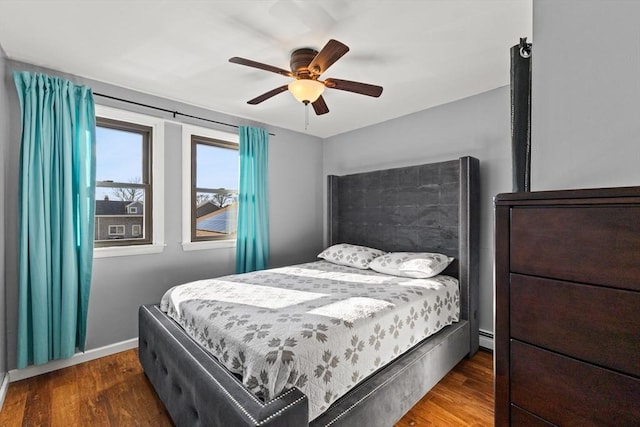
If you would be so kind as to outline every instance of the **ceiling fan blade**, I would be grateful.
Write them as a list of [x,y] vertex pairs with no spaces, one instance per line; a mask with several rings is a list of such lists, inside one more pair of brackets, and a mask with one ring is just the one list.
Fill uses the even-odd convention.
[[316,114],[317,115],[321,115],[325,114],[329,112],[329,110],[322,96],[320,96],[317,100],[312,103],[312,105]]
[[373,85],[359,82],[329,78],[324,81],[324,85],[328,88],[336,89],[374,97],[379,97],[384,89],[380,86]]
[[349,51],[349,47],[338,41],[333,39],[331,39],[314,58],[308,66],[308,70],[315,75],[319,75],[323,73],[334,63],[345,54]]
[[253,105],[258,104],[278,94],[288,90],[288,85],[283,85],[285,86],[282,86],[267,92],[255,98],[248,101],[247,103]]
[[280,74],[289,77],[294,77],[293,73],[287,70],[261,63],[247,59],[238,57],[233,57],[229,59],[229,62],[247,66]]

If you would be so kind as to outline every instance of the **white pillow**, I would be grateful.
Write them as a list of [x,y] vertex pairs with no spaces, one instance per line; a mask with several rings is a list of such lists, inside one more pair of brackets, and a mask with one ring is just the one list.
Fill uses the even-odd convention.
[[353,267],[361,269],[367,269],[371,261],[386,253],[383,251],[367,247],[349,244],[338,244],[330,247],[321,252],[318,257],[330,262],[341,265]]
[[369,268],[380,273],[403,277],[416,278],[427,278],[435,276],[442,272],[455,258],[437,253],[394,252],[391,252],[376,258],[369,264]]

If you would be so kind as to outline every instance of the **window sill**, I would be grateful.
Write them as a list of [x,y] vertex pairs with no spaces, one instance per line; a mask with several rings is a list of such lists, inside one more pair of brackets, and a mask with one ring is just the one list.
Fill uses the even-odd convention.
[[151,245],[142,245],[120,246],[94,248],[93,259],[124,256],[129,256],[151,254],[162,253],[166,244],[153,244]]
[[211,249],[234,248],[236,247],[236,239],[230,240],[205,241],[201,242],[182,242],[183,251],[209,250]]

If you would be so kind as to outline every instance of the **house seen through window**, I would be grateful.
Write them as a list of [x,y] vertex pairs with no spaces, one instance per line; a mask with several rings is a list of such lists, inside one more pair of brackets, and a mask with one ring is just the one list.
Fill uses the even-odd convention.
[[237,222],[239,163],[238,145],[234,143],[200,136],[192,135],[191,140],[191,241],[197,241],[235,239]]
[[114,120],[96,117],[96,194],[94,242],[96,247],[142,244],[151,244],[151,167],[150,156],[152,131],[150,127]]

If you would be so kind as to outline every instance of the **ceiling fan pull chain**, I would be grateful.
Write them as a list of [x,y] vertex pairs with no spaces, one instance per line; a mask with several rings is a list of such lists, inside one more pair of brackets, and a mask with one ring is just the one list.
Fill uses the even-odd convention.
[[309,120],[309,102],[307,102],[303,105],[305,105],[305,131],[308,130]]

